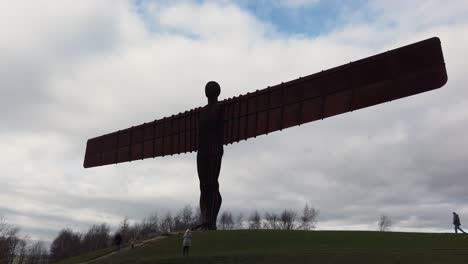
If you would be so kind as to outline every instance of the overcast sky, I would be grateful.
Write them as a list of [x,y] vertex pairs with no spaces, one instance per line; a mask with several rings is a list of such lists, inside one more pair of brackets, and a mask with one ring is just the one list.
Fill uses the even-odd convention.
[[394,231],[452,232],[451,211],[459,212],[463,224],[468,221],[468,122],[468,59],[468,2],[463,0],[442,1],[360,1],[317,0],[269,1],[153,1],[145,0],[123,1],[108,0],[14,1],[0,0],[0,214],[32,238],[50,241],[64,226],[84,232],[91,224],[105,222],[115,226],[126,216],[137,221],[153,212],[175,212],[187,204],[197,207],[199,195],[195,153],[88,169],[82,167],[86,139],[180,112],[205,104],[204,87],[207,81],[216,80],[222,86],[221,99],[260,89],[434,36],[441,38],[448,74],[448,83],[441,89],[300,126],[226,147],[220,177],[220,188],[223,199],[222,209],[247,215],[255,208],[261,213],[291,208],[300,211],[306,202],[320,210],[318,230],[376,230],[379,216],[385,214],[392,218]]

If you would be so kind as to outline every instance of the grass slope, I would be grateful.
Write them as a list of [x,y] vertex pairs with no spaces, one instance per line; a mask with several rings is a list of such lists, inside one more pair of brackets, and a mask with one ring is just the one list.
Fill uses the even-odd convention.
[[117,254],[93,263],[101,264],[110,263],[252,263],[394,263],[468,263],[468,236],[461,234],[449,234],[374,232],[342,231],[302,231],[240,230],[236,231],[194,232],[189,258],[182,257],[182,235],[174,235],[161,240],[150,243],[138,248]]
[[105,248],[103,249],[97,250],[92,252],[77,256],[65,259],[55,263],[58,264],[71,264],[80,263],[91,260],[95,259],[103,255],[105,255],[110,253],[115,249],[111,248]]

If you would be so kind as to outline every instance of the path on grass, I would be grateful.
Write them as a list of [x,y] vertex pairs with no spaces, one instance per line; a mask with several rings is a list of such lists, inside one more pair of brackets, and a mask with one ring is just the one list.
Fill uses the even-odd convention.
[[[131,250],[131,246],[129,245],[125,247],[122,247],[119,252],[115,250],[111,252],[90,260],[84,262],[76,263],[79,264],[87,264],[95,262],[109,257],[122,252],[127,252],[125,251]],[[138,242],[136,242],[134,246],[135,248],[143,246],[148,243],[160,240],[165,238],[168,236],[158,236],[156,237]]]

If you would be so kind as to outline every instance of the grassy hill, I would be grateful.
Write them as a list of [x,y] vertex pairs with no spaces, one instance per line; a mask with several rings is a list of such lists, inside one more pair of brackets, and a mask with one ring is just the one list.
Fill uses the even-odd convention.
[[[123,251],[108,257],[92,262],[98,264],[110,263],[114,264],[121,263],[248,263],[390,263],[468,263],[468,235],[458,234],[407,233],[385,232],[332,231],[301,231],[239,230],[235,231],[194,232],[189,258],[182,257],[182,235],[173,235],[157,241],[150,242],[132,250]],[[77,263],[68,261],[66,263]]]

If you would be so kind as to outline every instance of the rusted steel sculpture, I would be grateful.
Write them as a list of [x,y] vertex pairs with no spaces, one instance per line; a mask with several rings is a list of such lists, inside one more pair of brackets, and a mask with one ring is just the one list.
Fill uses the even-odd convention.
[[219,86],[216,82],[209,82],[206,87],[206,94],[208,98],[208,106],[195,109],[94,138],[88,140],[84,162],[86,168],[189,152],[198,151],[197,162],[201,193],[200,204],[202,212],[202,227],[206,229],[216,229],[216,219],[221,203],[221,197],[219,193],[218,179],[223,151],[223,146],[276,131],[401,98],[439,88],[447,82],[447,75],[439,38],[434,37],[426,40],[301,78],[243,95],[218,102]]
[[205,86],[205,93],[208,99],[208,104],[199,110],[198,129],[198,135],[197,168],[200,184],[200,189],[201,193],[200,198],[201,223],[200,227],[203,229],[215,230],[217,216],[221,206],[222,199],[219,190],[219,185],[218,180],[221,167],[221,162],[223,154],[223,147],[224,121],[222,107],[218,102],[218,97],[220,93],[220,87],[218,83],[211,81]]

